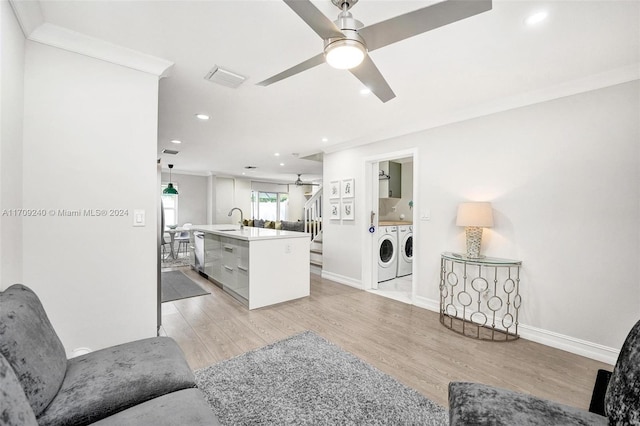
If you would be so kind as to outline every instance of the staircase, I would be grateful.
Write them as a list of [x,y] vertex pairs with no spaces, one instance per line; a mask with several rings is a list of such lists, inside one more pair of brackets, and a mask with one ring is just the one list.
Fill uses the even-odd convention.
[[322,270],[322,262],[323,258],[322,241],[322,187],[320,187],[317,192],[306,201],[304,208],[304,229],[311,234],[310,255],[311,273],[321,274]]
[[320,233],[316,239],[311,242],[310,251],[310,256],[311,272],[315,273],[319,275],[322,273],[323,257],[322,234]]

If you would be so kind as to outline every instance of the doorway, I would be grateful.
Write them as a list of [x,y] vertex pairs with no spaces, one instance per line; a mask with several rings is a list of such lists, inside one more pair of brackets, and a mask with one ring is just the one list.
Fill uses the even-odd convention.
[[365,289],[376,294],[410,304],[414,303],[416,283],[416,269],[414,265],[415,238],[413,237],[417,231],[413,203],[416,193],[415,176],[417,169],[416,164],[417,156],[414,150],[386,154],[378,157],[366,159],[365,167],[369,178],[367,188],[367,202],[370,208],[372,228],[369,229],[369,237],[364,249],[363,274]]

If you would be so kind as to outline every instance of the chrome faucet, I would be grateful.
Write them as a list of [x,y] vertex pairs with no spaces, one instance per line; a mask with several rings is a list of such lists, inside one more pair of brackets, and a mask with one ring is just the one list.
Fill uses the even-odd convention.
[[233,207],[228,214],[229,217],[233,215],[232,214],[234,210],[238,210],[240,213],[240,229],[243,229],[244,227],[243,213],[241,209],[236,207]]

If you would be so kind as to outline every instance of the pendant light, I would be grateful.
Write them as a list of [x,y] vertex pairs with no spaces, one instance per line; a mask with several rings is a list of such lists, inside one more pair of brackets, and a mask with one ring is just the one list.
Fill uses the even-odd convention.
[[163,194],[166,195],[178,195],[178,191],[174,188],[173,184],[171,181],[172,180],[171,175],[171,171],[173,167],[173,164],[169,164],[168,167],[169,167],[170,175],[170,181],[165,189],[163,190]]

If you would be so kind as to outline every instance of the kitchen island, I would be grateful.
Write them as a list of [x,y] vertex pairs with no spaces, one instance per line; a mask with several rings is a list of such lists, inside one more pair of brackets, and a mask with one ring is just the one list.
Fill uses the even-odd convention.
[[253,309],[308,296],[310,292],[310,237],[308,233],[249,227],[241,228],[233,225],[193,225],[190,230],[191,237],[190,252],[192,267],[248,307]]

